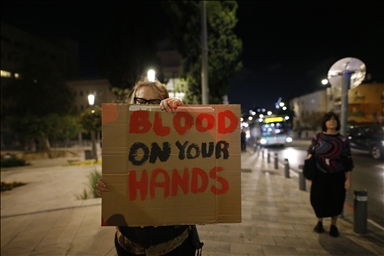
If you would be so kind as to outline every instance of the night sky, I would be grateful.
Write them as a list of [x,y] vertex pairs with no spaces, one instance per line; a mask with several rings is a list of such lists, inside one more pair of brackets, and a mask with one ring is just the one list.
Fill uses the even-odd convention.
[[[279,97],[286,101],[293,97],[322,89],[321,79],[326,78],[330,67],[337,61],[346,57],[354,57],[364,62],[371,81],[384,82],[384,1],[276,1],[238,1],[239,7],[237,12],[238,24],[234,30],[243,43],[243,52],[241,58],[244,68],[230,81],[229,102],[235,104],[242,104],[243,109],[258,107],[272,108]],[[44,37],[66,37],[79,42],[81,77],[89,78],[97,76],[96,66],[93,62],[93,57],[105,38],[108,24],[122,7],[129,5],[129,1],[1,1],[1,21],[30,33]],[[168,18],[162,11],[159,2],[145,1],[149,11],[158,19],[155,25],[156,36],[159,40],[164,39]]]

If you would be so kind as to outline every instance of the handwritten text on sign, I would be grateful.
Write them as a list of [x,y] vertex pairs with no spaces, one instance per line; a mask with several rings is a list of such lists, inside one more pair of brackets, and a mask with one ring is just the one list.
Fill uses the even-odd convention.
[[[204,193],[208,188],[210,179],[215,181],[215,185],[211,185],[209,189],[213,194],[217,195],[226,193],[229,189],[229,181],[218,174],[226,169],[220,166],[215,166],[209,170],[204,170],[200,167],[184,168],[182,171],[175,168],[171,170],[165,170],[161,168],[156,168],[149,174],[147,170],[143,169],[139,171],[140,178],[137,170],[130,170],[128,176],[128,188],[129,200],[134,201],[138,199],[138,192],[140,192],[140,199],[145,201],[148,197],[148,192],[151,199],[156,197],[156,189],[160,188],[163,189],[163,197],[177,196],[180,189],[184,194],[193,193]],[[155,112],[152,116],[147,110],[138,110],[131,113],[129,120],[129,134],[145,134],[152,130],[154,134],[161,138],[171,135],[174,130],[180,136],[184,135],[193,128],[199,133],[210,133],[227,134],[235,132],[239,123],[238,118],[231,110],[226,110],[218,113],[217,117],[209,113],[202,113],[194,115],[188,112],[176,112],[173,116],[172,121],[172,125],[164,125],[160,112]],[[158,160],[161,162],[167,162],[172,154],[176,154],[179,160],[190,160],[199,158],[213,158],[217,159],[221,158],[227,160],[230,156],[228,148],[230,147],[229,142],[224,140],[216,141],[209,141],[197,143],[190,142],[185,135],[185,140],[177,140],[173,145],[169,142],[153,142],[149,145],[139,141],[132,143],[129,150],[129,154],[128,158],[133,166],[140,166],[146,163],[155,164]]]

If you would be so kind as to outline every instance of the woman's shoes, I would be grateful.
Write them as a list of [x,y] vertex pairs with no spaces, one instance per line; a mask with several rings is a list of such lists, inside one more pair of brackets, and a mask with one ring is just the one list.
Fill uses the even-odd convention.
[[330,230],[329,232],[330,236],[334,237],[338,237],[339,235],[338,229],[335,225],[331,225]]
[[[337,227],[335,225],[331,225],[330,230],[329,232],[330,236],[334,237],[338,237],[339,236],[339,232]],[[322,222],[320,220],[315,227],[314,230],[314,232],[319,233],[321,233],[325,231],[323,228]]]
[[324,231],[323,226],[321,221],[318,221],[318,222],[314,229],[314,232],[319,233],[325,232]]
[[[335,225],[331,225],[329,233],[330,236],[334,237],[338,237],[339,236],[339,232],[338,229]],[[314,229],[314,232],[319,233],[321,233],[325,231],[323,228],[322,222],[320,221],[318,221],[318,222]]]

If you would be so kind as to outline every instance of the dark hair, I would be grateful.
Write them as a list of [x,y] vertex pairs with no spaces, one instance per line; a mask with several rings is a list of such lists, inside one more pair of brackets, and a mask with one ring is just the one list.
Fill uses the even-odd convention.
[[321,124],[322,131],[326,132],[325,131],[327,130],[326,123],[329,120],[333,117],[334,117],[337,123],[337,125],[336,130],[339,131],[341,127],[339,118],[338,117],[334,112],[329,112],[325,114],[322,119]]

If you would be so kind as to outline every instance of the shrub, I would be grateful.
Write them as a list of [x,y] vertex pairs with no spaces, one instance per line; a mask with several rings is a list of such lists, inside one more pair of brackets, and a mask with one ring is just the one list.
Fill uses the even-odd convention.
[[101,178],[101,173],[95,169],[89,176],[89,185],[88,185],[91,190],[93,197],[96,198],[98,197],[95,186],[96,182]]
[[8,167],[25,166],[30,164],[26,161],[27,160],[16,158],[18,157],[13,156],[9,158],[1,158],[0,163],[1,161],[1,167],[3,168]]
[[1,191],[11,190],[16,187],[21,186],[26,184],[22,182],[13,181],[15,182],[8,183],[1,181]]
[[75,195],[76,199],[80,200],[84,200],[89,199],[89,197],[88,193],[86,189],[84,189],[82,194]]
[[84,200],[92,198],[97,198],[98,196],[96,192],[96,188],[94,187],[96,183],[101,177],[101,173],[95,169],[88,177],[89,183],[88,182],[88,187],[90,191],[90,193],[85,189],[84,189],[82,194],[75,195],[76,199],[80,200]]

